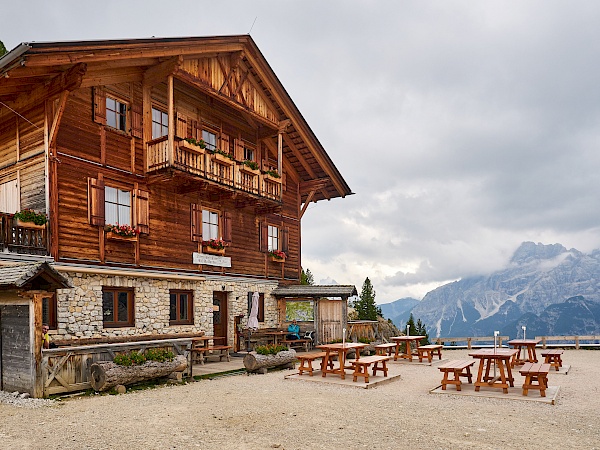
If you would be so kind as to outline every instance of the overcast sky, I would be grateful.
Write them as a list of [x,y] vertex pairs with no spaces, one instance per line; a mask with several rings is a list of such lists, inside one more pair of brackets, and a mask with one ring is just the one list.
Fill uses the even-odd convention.
[[534,1],[426,1],[283,0],[271,1],[115,1],[91,2],[31,0],[25,3],[14,1],[2,6],[0,37],[9,51],[21,42],[129,38],[250,34],[355,194],[311,205],[303,218],[302,265],[311,270],[317,282],[361,285],[368,275],[374,286],[378,304],[409,296],[419,298],[437,286],[462,277],[493,271],[503,266],[522,241],[557,243],[586,252],[600,247],[600,29],[600,2]]

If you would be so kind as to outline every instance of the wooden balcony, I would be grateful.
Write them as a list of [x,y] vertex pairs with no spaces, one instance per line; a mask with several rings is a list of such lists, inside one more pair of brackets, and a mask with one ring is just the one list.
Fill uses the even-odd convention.
[[149,175],[157,174],[169,169],[176,169],[187,175],[207,181],[217,188],[232,190],[246,194],[251,197],[281,202],[282,194],[281,179],[268,174],[261,174],[260,170],[255,170],[220,153],[214,153],[183,141],[176,141],[175,145],[171,146],[165,137],[147,142],[147,171]]
[[25,223],[20,224],[14,219],[12,214],[0,213],[0,250],[8,249],[9,252],[24,254],[49,255],[48,246],[48,239],[47,224],[42,226]]

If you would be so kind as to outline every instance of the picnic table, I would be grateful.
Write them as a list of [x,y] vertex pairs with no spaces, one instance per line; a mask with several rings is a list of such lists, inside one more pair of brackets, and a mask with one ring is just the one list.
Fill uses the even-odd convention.
[[[327,373],[338,374],[343,379],[345,379],[345,369],[354,369],[354,366],[346,366],[346,356],[349,350],[355,349],[356,356],[356,360],[359,360],[360,356],[360,350],[367,346],[367,344],[361,343],[335,343],[333,344],[324,344],[316,346],[316,348],[323,350],[325,353],[322,364],[322,376],[326,377]],[[339,365],[337,368],[333,368],[330,364],[330,358],[332,357],[332,353],[337,353]]]
[[[395,341],[396,345],[394,360],[395,361],[399,358],[407,359],[410,361],[412,361],[413,356],[419,356],[418,351],[420,341],[426,336],[397,336],[389,338],[394,341]],[[400,347],[403,342],[405,345],[405,352],[400,354]],[[415,349],[416,353],[413,353],[412,349],[412,345],[413,341],[415,344]]]
[[[200,337],[192,338],[191,350],[192,358],[192,364],[194,361],[194,357],[197,357],[198,361],[203,365],[209,352],[218,352],[217,354],[220,360],[225,356],[229,362],[230,358],[229,353],[231,346],[226,345],[227,338],[223,336],[204,336]],[[213,345],[210,345],[210,341],[213,341]],[[218,344],[218,342],[222,342],[222,344]]]
[[[511,360],[519,351],[515,349],[501,349],[496,348],[492,349],[479,349],[468,354],[474,358],[479,359],[479,367],[477,379],[475,383],[475,391],[479,391],[481,386],[503,389],[503,393],[507,394],[509,385],[514,388],[514,380],[511,369]],[[494,374],[490,375],[492,364],[495,367]],[[499,375],[496,374],[496,369],[499,373]]]
[[[507,342],[513,348],[518,350],[518,352],[515,356],[512,361],[512,367],[518,366],[528,362],[533,363],[538,363],[535,347],[541,341],[538,339],[515,339]],[[523,350],[523,356],[520,355]]]

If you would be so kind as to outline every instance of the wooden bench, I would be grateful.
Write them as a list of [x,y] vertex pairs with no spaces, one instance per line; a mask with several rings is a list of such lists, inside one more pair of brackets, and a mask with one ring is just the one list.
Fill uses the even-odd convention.
[[302,347],[307,353],[309,349],[309,343],[312,341],[308,339],[294,339],[292,340],[282,340],[281,343],[285,345],[287,345],[288,349],[294,348],[298,348]]
[[523,395],[527,397],[529,389],[535,389],[540,391],[541,397],[545,397],[545,391],[548,385],[547,376],[550,369],[550,364],[542,363],[525,363],[519,371],[525,378],[523,386]]
[[[348,361],[354,368],[353,377],[353,381],[356,382],[359,377],[364,377],[365,383],[369,383],[369,374],[368,370],[372,363],[374,364],[373,369],[373,376],[376,376],[377,371],[382,371],[386,378],[388,373],[387,362],[391,357],[388,356],[377,355],[373,356],[367,356],[356,360],[352,360]],[[383,363],[381,367],[379,367],[379,363]]]
[[441,350],[443,346],[438,344],[432,344],[430,345],[425,345],[417,347],[419,362],[423,362],[423,358],[426,356],[429,363],[431,363],[434,355],[436,352],[440,361],[442,358],[441,354]]
[[[475,360],[453,360],[438,367],[439,370],[445,374],[442,380],[442,390],[446,390],[446,385],[451,384],[456,385],[456,390],[461,392],[461,383],[460,377],[466,377],[469,383],[472,383],[472,375],[469,367],[474,366]],[[454,374],[454,378],[450,380],[449,376],[450,372]]]
[[232,347],[228,345],[216,345],[212,346],[191,348],[192,355],[196,354],[200,363],[200,364],[204,365],[207,356],[206,354],[210,352],[219,352],[214,354],[219,357],[219,359],[221,362],[223,357],[226,357],[228,362],[230,361],[230,356],[229,351]]
[[562,368],[562,355],[564,352],[564,350],[558,349],[550,349],[548,350],[544,350],[541,352],[541,356],[545,357],[545,363],[549,364],[554,367],[557,372],[561,366]]
[[[296,355],[296,357],[300,362],[299,371],[299,375],[302,375],[305,371],[309,373],[310,376],[313,376],[313,369],[312,362],[319,359],[321,359],[327,354],[324,352],[319,352],[317,353],[308,353],[300,355]],[[329,358],[328,364],[329,368],[333,370],[333,361]],[[321,371],[323,368],[323,361],[321,361]]]
[[375,346],[376,355],[383,356],[387,355],[388,356],[393,356],[391,355],[395,352],[396,344],[397,343],[383,343]]

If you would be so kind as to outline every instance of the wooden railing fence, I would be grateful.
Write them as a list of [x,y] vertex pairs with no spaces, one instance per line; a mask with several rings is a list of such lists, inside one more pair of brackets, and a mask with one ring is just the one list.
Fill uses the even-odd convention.
[[[437,344],[442,344],[446,348],[455,348],[460,347],[465,345],[458,345],[458,343],[466,343],[466,348],[470,350],[473,346],[473,343],[476,343],[480,345],[484,342],[486,346],[494,345],[494,336],[484,336],[482,337],[452,337],[434,338],[430,338],[430,342]],[[509,340],[509,336],[497,336],[497,345],[502,346],[503,341]]]
[[542,348],[547,348],[548,346],[573,347],[578,349],[582,346],[593,346],[595,347],[600,346],[600,335],[589,335],[585,336],[536,336],[536,339],[540,339]]

